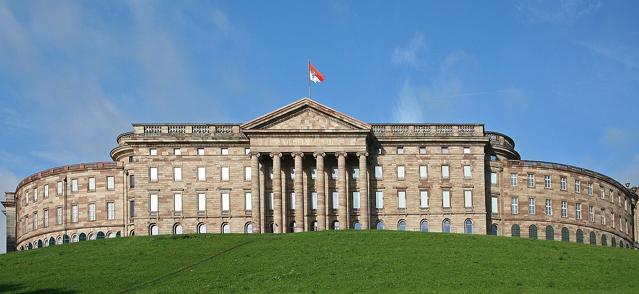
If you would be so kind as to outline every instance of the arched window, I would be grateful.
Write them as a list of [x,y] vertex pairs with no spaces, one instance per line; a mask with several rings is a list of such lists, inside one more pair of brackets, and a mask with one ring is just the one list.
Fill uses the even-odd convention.
[[254,233],[253,232],[253,224],[250,222],[249,222],[245,224],[245,233],[250,234]]
[[592,245],[596,245],[596,235],[594,231],[591,231],[590,234],[590,244]]
[[361,225],[359,221],[355,221],[353,225],[353,228],[356,230],[361,230]]
[[199,223],[197,226],[197,232],[201,234],[203,234],[207,233],[207,231],[206,224],[203,223]]
[[428,232],[429,230],[429,224],[427,220],[422,220],[420,223],[420,231],[423,232]]
[[70,239],[69,235],[65,234],[64,236],[63,234],[63,244],[67,244],[70,243]]
[[529,226],[529,239],[533,240],[537,240],[538,236],[538,230],[535,224]]
[[289,224],[289,228],[288,229],[290,230],[287,230],[291,233],[294,233],[296,228],[296,223],[295,221],[291,221]]
[[227,234],[231,232],[230,227],[231,226],[227,223],[223,223],[222,226],[222,232],[223,234]]
[[611,245],[612,247],[616,247],[617,243],[616,245],[616,238],[613,236],[611,239]]
[[115,235],[117,238],[121,237],[121,233],[122,232],[118,231],[117,232]]
[[97,234],[97,240],[100,240],[105,238],[105,233],[101,231],[100,230]]
[[338,220],[335,220],[332,224],[333,231],[334,230],[340,230],[340,224]]
[[149,227],[150,235],[155,236],[153,235],[158,235],[159,233],[159,229],[157,225],[155,224],[151,224]]
[[377,230],[384,230],[384,225],[383,220],[382,222],[381,220],[377,222],[376,227]]
[[405,220],[400,220],[398,223],[398,230],[401,231],[405,231],[406,229],[406,224]]
[[583,231],[581,229],[577,229],[576,234],[576,242],[578,243],[582,243],[584,242],[583,237]]
[[601,237],[601,244],[602,246],[606,246],[608,245],[607,242],[607,236],[604,234],[602,234]]
[[71,243],[72,242],[74,243],[79,242],[79,238],[77,234],[76,234],[72,235]]
[[490,235],[494,235],[496,236],[498,231],[498,227],[497,224],[492,224],[491,227]]
[[552,226],[548,225],[545,230],[546,232],[546,240],[554,240],[554,228]]
[[29,250],[33,249],[33,247],[32,243],[28,243],[27,248]]
[[175,225],[174,223],[173,230],[173,234],[178,235],[184,234],[183,233],[183,228],[181,224],[180,223],[176,223]]
[[444,219],[442,223],[442,231],[445,233],[449,233],[451,232],[451,228],[450,221],[449,219]]
[[63,244],[63,240],[61,236],[59,236],[56,238],[56,242],[55,243],[59,245]]
[[562,241],[567,242],[569,242],[570,241],[569,236],[569,232],[568,228],[564,227],[563,227],[561,231],[561,235]]
[[514,237],[520,237],[520,226],[517,224],[513,224],[511,228],[511,236]]
[[311,225],[311,231],[317,231],[318,229],[318,223],[317,221],[313,221]]
[[464,222],[464,233],[467,234],[472,234],[473,232],[473,223],[471,219],[466,219]]
[[129,236],[135,236],[135,230],[131,230],[129,233]]
[[38,244],[37,242],[38,246],[38,248],[42,248],[43,246],[43,241],[42,240],[38,240]]
[[85,233],[80,233],[79,236],[79,241],[86,241],[87,237]]

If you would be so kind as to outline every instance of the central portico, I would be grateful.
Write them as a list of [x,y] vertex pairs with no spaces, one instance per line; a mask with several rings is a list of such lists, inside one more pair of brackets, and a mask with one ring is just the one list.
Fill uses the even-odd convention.
[[[287,232],[351,228],[355,225],[369,228],[368,182],[367,163],[368,140],[372,126],[306,98],[295,102],[255,119],[240,126],[241,131],[249,138],[251,154],[251,194],[260,195],[259,225],[261,232]],[[347,197],[354,194],[358,197]],[[349,170],[347,166],[355,168]]]

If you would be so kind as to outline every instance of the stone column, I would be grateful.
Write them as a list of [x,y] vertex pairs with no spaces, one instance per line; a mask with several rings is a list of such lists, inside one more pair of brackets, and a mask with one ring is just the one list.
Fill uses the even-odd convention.
[[346,153],[342,152],[337,152],[336,154],[338,161],[338,170],[337,185],[338,199],[339,197],[338,217],[340,225],[340,229],[347,229],[348,227],[347,211],[348,211],[346,199],[347,199],[346,190],[346,166],[345,162],[346,158]]
[[303,203],[304,199],[303,186],[303,167],[302,165],[303,153],[299,152],[293,154],[294,158],[294,168],[295,172],[294,183],[294,192],[296,196],[295,219],[297,231],[303,231],[304,225],[304,215],[305,215]]
[[263,225],[264,221],[263,214],[263,199],[260,195],[259,169],[259,154],[251,154],[251,193],[252,197],[253,207],[252,211],[257,212],[255,216],[258,220],[258,224],[255,226],[261,234],[263,231]]
[[359,176],[357,182],[358,190],[360,194],[360,202],[359,217],[361,225],[364,230],[369,230],[369,204],[368,185],[367,180],[368,176],[367,161],[367,152],[361,152],[357,154],[359,158]]
[[274,202],[273,213],[273,222],[277,227],[274,231],[274,233],[282,232],[283,227],[282,224],[282,216],[283,214],[281,196],[282,198],[281,181],[281,153],[271,153],[270,155],[273,160],[273,166],[272,170],[273,174],[272,183],[272,189]]
[[324,161],[325,153],[315,153],[314,155],[316,158],[316,177],[314,182],[315,184],[315,191],[317,194],[317,210],[316,208],[318,226],[318,230],[326,230],[326,225],[325,227],[327,217],[326,212],[325,202],[324,167]]

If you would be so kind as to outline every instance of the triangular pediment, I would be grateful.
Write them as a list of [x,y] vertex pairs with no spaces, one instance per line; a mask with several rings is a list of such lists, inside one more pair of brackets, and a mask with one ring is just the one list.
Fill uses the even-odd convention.
[[270,130],[274,131],[291,130],[324,131],[338,131],[342,130],[347,131],[370,130],[370,125],[316,102],[308,98],[304,98],[246,123],[240,127],[244,130]]

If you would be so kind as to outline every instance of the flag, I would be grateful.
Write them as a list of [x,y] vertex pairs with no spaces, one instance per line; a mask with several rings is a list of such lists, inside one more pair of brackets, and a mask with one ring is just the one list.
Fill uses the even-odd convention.
[[324,77],[309,61],[309,79],[315,83],[320,83],[324,81]]

